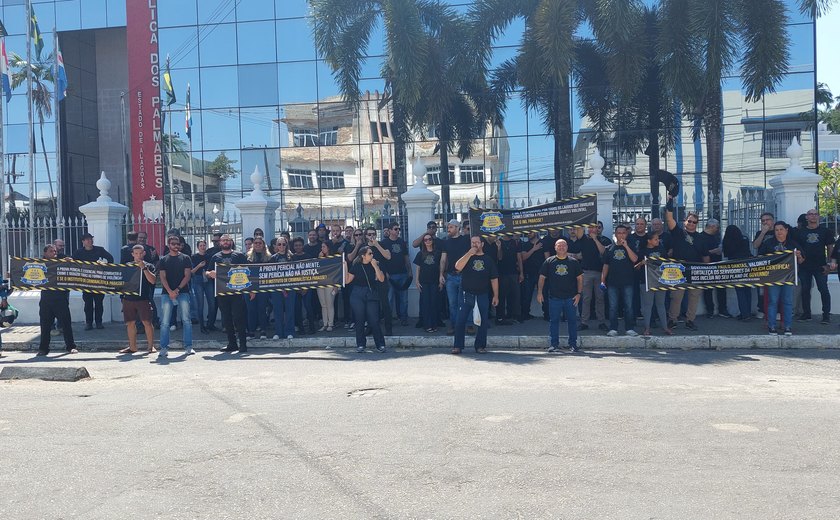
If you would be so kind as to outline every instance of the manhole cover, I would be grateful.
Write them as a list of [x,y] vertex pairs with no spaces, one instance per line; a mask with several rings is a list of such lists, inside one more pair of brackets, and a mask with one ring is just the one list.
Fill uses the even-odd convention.
[[387,392],[387,389],[383,388],[366,388],[364,389],[359,389],[348,392],[347,396],[352,398],[359,397],[370,397],[379,395]]

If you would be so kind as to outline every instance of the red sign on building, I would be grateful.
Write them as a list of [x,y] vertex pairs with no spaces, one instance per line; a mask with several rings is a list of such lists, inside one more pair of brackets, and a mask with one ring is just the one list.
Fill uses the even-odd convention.
[[164,153],[162,136],[160,86],[160,63],[157,20],[157,0],[126,0],[128,65],[131,169],[132,214],[159,222],[151,225],[138,226],[149,232],[150,244],[161,247],[165,230],[163,221],[164,203]]

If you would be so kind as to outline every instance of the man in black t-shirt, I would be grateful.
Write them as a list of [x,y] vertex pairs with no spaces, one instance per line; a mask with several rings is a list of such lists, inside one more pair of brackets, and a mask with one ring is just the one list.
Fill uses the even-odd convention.
[[624,309],[625,333],[629,336],[638,336],[633,328],[635,324],[635,315],[632,309],[633,286],[637,285],[635,278],[635,265],[639,257],[627,243],[628,228],[623,225],[618,225],[615,230],[616,243],[606,248],[602,258],[603,264],[601,280],[601,285],[606,285],[608,293],[610,329],[606,335],[611,336],[618,336],[618,312],[619,298],[623,299]]
[[[455,264],[455,270],[461,274],[461,287],[463,291],[463,298],[457,315],[453,354],[460,354],[465,344],[465,331],[468,318],[472,319],[474,306],[478,306],[481,321],[476,333],[474,346],[477,353],[486,353],[487,335],[489,315],[489,305],[498,306],[499,297],[498,269],[495,261],[483,252],[483,243],[480,237],[475,236],[470,239],[470,249]],[[492,303],[489,298],[488,289],[492,290]]]
[[156,281],[156,270],[154,265],[144,260],[146,251],[143,245],[135,243],[131,249],[132,261],[137,267],[138,272],[135,276],[139,277],[140,295],[122,295],[122,309],[127,331],[129,346],[119,352],[123,354],[138,352],[136,340],[138,329],[135,321],[140,321],[145,332],[147,341],[147,348],[149,353],[155,352],[154,341],[154,329],[152,323],[152,308],[147,296],[154,288]]
[[180,252],[181,248],[181,238],[175,235],[170,235],[167,239],[168,251],[166,256],[162,257],[158,264],[158,270],[163,290],[161,297],[161,327],[159,359],[164,359],[168,357],[169,338],[171,329],[170,324],[173,314],[173,308],[177,308],[183,324],[183,339],[185,355],[190,355],[196,353],[192,348],[192,324],[190,316],[190,297],[189,284],[192,266],[190,257]]
[[540,266],[544,263],[545,259],[543,255],[543,248],[538,232],[532,232],[528,234],[528,239],[520,244],[520,248],[522,260],[524,276],[521,292],[521,304],[520,319],[524,321],[532,319],[531,309],[534,291],[538,283]]
[[825,227],[819,224],[819,212],[815,209],[809,209],[806,213],[807,225],[803,228],[797,230],[793,237],[802,247],[805,260],[801,265],[799,271],[799,279],[801,287],[802,314],[797,321],[806,321],[811,319],[811,290],[815,281],[821,297],[822,311],[822,318],[821,323],[826,324],[830,322],[831,300],[827,284],[827,280],[830,269],[828,262],[835,239],[834,234]]
[[[628,235],[627,240],[629,247],[635,252],[638,257],[641,249],[646,246],[646,240],[648,229],[647,220],[642,216],[635,218],[633,232]],[[635,269],[636,282],[633,286],[633,310],[634,314],[637,318],[641,316],[641,296],[640,287],[644,280],[644,271],[641,269]]]
[[581,303],[581,322],[578,329],[585,330],[589,328],[588,322],[590,318],[592,301],[594,297],[596,319],[599,323],[599,329],[606,331],[604,293],[600,288],[601,273],[603,265],[602,257],[606,247],[610,245],[611,241],[605,237],[601,237],[597,226],[589,226],[585,235],[583,227],[576,230],[579,245],[575,248],[580,251],[574,257],[580,261],[583,272],[583,291]]
[[385,228],[386,238],[381,241],[381,246],[390,252],[390,258],[384,265],[384,269],[388,276],[388,293],[389,313],[395,309],[402,326],[408,325],[408,294],[407,290],[410,284],[411,273],[410,260],[408,256],[408,245],[400,236],[400,223],[392,223]]
[[[671,234],[672,258],[689,262],[709,262],[708,251],[704,248],[705,242],[697,231],[699,219],[695,213],[688,213],[684,222],[684,228],[679,227],[674,217],[674,198],[669,195],[665,210],[666,221]],[[686,315],[686,327],[692,330],[698,330],[694,322],[702,290],[678,290],[671,292],[671,299],[669,309],[669,321],[668,328],[675,328],[684,296],[688,300]]]
[[578,261],[568,256],[568,243],[563,239],[558,239],[555,244],[556,255],[549,258],[540,266],[537,298],[540,303],[544,301],[543,290],[548,279],[549,307],[550,322],[549,329],[550,343],[548,352],[556,352],[559,348],[559,327],[561,312],[564,308],[568,326],[568,346],[572,352],[578,352],[577,339],[577,307],[580,302],[583,285],[583,272]]
[[[94,236],[88,232],[83,234],[81,238],[82,246],[73,253],[72,259],[91,262],[98,262],[113,263],[114,259],[112,255],[102,247],[93,245]],[[94,321],[97,329],[103,329],[104,295],[84,292],[82,296],[84,303],[84,309],[86,325],[84,330],[92,330]]]
[[461,234],[461,223],[455,219],[451,219],[447,225],[447,238],[442,242],[443,252],[441,259],[441,281],[445,284],[449,310],[450,323],[446,334],[453,335],[460,304],[463,299],[461,286],[462,276],[455,269],[455,264],[470,248],[470,237]]
[[[242,352],[247,352],[247,324],[245,306],[242,295],[232,294],[234,295],[221,295],[216,298],[218,306],[221,312],[222,323],[227,335],[228,344],[220,351],[225,352],[232,352],[238,350]],[[216,281],[216,264],[231,265],[240,265],[247,264],[247,257],[242,253],[233,250],[233,241],[229,235],[223,234],[220,240],[220,250],[211,259],[205,271],[207,277]],[[239,340],[239,346],[237,346],[237,336]]]
[[[711,218],[707,220],[704,230],[700,235],[703,241],[703,249],[708,251],[709,261],[712,263],[723,260],[720,228],[720,224],[717,219]],[[712,318],[715,314],[721,317],[728,318],[732,317],[728,310],[726,298],[727,292],[727,288],[703,289],[703,297],[706,309],[707,317]],[[715,296],[717,300],[717,313],[715,313]]]

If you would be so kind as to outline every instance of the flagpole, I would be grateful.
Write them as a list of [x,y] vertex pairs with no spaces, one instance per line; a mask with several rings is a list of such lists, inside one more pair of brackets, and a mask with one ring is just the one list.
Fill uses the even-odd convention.
[[172,123],[171,106],[168,106],[169,132],[169,144],[168,148],[169,164],[169,176],[170,198],[171,211],[170,216],[171,220],[168,227],[173,227],[175,222],[175,210],[176,206],[174,188],[174,170],[173,159],[174,137],[172,131]]
[[[56,224],[63,227],[63,213],[62,190],[61,181],[63,176],[61,166],[61,143],[60,120],[60,106],[58,89],[60,86],[58,82],[59,74],[59,45],[56,27],[54,30],[54,73],[53,77],[55,86],[54,101],[56,152],[56,215]],[[64,238],[60,234],[58,238]]]
[[[5,91],[0,96],[0,193],[2,197],[0,203],[0,279],[5,279],[7,271],[7,259],[10,254],[8,247],[8,240],[6,216],[5,156],[4,151],[4,109],[6,102]],[[2,38],[2,44],[5,50],[5,38]],[[0,58],[5,60],[5,51]]]
[[29,191],[30,196],[29,205],[29,257],[35,257],[36,253],[35,228],[35,178],[34,155],[34,132],[32,102],[32,62],[31,58],[32,28],[32,11],[31,0],[26,1],[28,18],[26,26],[27,28],[27,42],[26,47],[27,61],[27,89],[28,135],[29,144],[28,149]]

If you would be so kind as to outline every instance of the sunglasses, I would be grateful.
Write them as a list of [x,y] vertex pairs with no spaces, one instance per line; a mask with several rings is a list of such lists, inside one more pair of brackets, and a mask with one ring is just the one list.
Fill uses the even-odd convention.
[[422,241],[426,242],[433,242],[433,240],[429,238],[427,238]]
[[376,236],[376,233],[366,233],[367,236]]
[[355,233],[353,236],[360,237],[358,236],[362,236],[362,233]]
[[690,224],[698,224],[699,221],[695,220],[687,220],[686,222]]

